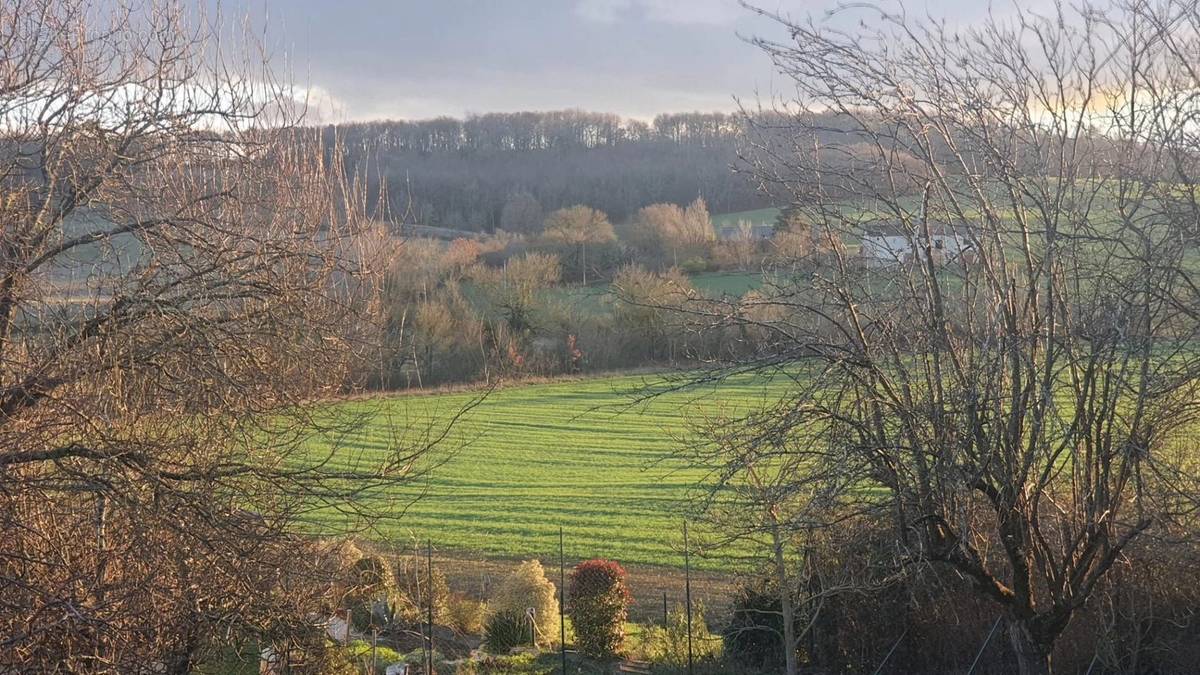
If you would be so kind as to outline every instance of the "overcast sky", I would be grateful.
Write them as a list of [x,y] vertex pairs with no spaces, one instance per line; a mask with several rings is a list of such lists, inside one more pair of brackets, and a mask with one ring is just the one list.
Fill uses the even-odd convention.
[[[740,7],[735,0],[222,0],[224,13],[248,12],[266,27],[276,55],[286,58],[297,82],[313,88],[325,121],[414,118],[500,111],[581,108],[643,118],[662,112],[734,109],[734,96],[748,98],[786,91],[786,82],[774,74],[768,59],[738,36],[781,37],[778,27]],[[987,0],[923,0],[905,3],[909,12],[927,12],[961,24],[980,19],[988,10]],[[825,16],[837,0],[772,0],[760,5],[799,18]],[[1011,8],[1010,2],[1001,0],[996,7]]]

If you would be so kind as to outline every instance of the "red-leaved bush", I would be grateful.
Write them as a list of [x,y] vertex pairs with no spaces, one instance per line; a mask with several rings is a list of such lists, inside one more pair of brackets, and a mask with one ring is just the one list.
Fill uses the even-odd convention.
[[577,647],[581,653],[594,658],[610,658],[619,655],[624,641],[624,624],[631,598],[626,582],[626,572],[617,562],[597,559],[582,562],[573,569],[569,581],[570,608],[569,613],[575,628]]

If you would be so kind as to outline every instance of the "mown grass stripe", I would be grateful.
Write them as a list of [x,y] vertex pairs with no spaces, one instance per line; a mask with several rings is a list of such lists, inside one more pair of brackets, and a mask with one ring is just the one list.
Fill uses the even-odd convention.
[[[702,475],[671,458],[680,437],[686,434],[688,420],[703,412],[747,410],[778,398],[786,385],[747,378],[704,389],[673,393],[630,407],[628,393],[648,382],[644,375],[524,386],[495,391],[454,427],[440,450],[446,461],[419,483],[387,493],[369,493],[362,498],[403,509],[403,518],[378,525],[384,537],[402,545],[412,538],[432,538],[438,547],[506,557],[555,554],[558,526],[565,526],[570,557],[606,556],[633,563],[679,566],[681,513],[687,496]],[[351,465],[386,451],[395,438],[420,438],[412,429],[437,428],[473,399],[473,393],[453,393],[441,395],[407,396],[339,404],[330,412],[373,415],[365,426],[338,439],[314,439],[313,452],[336,451],[332,462]],[[317,524],[343,524],[348,521],[338,513],[321,513]],[[729,559],[700,560],[700,566],[719,569],[731,564]]]

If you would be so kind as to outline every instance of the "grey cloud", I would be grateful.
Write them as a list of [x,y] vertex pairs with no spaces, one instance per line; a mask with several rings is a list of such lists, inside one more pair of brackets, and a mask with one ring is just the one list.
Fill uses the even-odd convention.
[[680,2],[676,0],[577,0],[576,13],[587,19],[605,22],[614,22],[622,18],[643,18],[647,20],[668,23],[726,25],[733,23],[744,11],[735,0],[692,0],[688,2]]
[[[739,7],[733,0],[219,0],[226,15],[249,13],[253,20],[266,24],[276,52],[301,84],[319,94],[324,119],[415,118],[476,112],[577,107],[645,118],[659,112],[707,109],[732,110],[734,96],[752,99],[757,92],[768,96],[787,83],[775,74],[768,59],[740,38],[739,34],[786,38],[777,26]],[[987,3],[944,0],[909,3],[910,10],[949,16],[952,20],[973,21],[987,12]],[[820,17],[839,0],[764,0],[758,4],[801,18],[810,15]]]

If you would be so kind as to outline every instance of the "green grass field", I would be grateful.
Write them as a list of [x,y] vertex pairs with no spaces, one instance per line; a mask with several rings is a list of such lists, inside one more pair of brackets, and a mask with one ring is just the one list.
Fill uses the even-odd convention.
[[711,216],[714,227],[718,229],[727,225],[735,225],[743,220],[754,225],[774,224],[780,212],[780,208],[774,207],[767,208],[722,214],[715,214]]
[[715,297],[726,296],[741,297],[747,292],[761,286],[763,282],[763,276],[761,272],[709,272],[691,276],[691,281],[694,287],[701,292],[709,296]]
[[[690,417],[707,412],[743,410],[778,397],[780,387],[749,379],[724,384],[720,388],[671,393],[631,408],[628,393],[647,381],[640,376],[619,377],[511,387],[493,392],[456,426],[441,451],[454,453],[426,479],[402,492],[374,498],[391,500],[399,521],[382,523],[373,535],[399,545],[430,536],[436,548],[468,551],[487,556],[515,557],[557,554],[559,525],[565,529],[567,554],[569,558],[608,557],[631,563],[680,565],[681,515],[685,499],[701,475],[671,459]],[[342,412],[373,413],[373,422],[340,441],[339,459],[382,451],[397,427],[424,428],[430,421],[445,420],[472,400],[474,393],[451,393],[436,395],[415,395],[341,404]],[[709,569],[727,568],[732,561],[713,559],[698,564]],[[337,514],[324,513],[322,519],[337,519]]]

